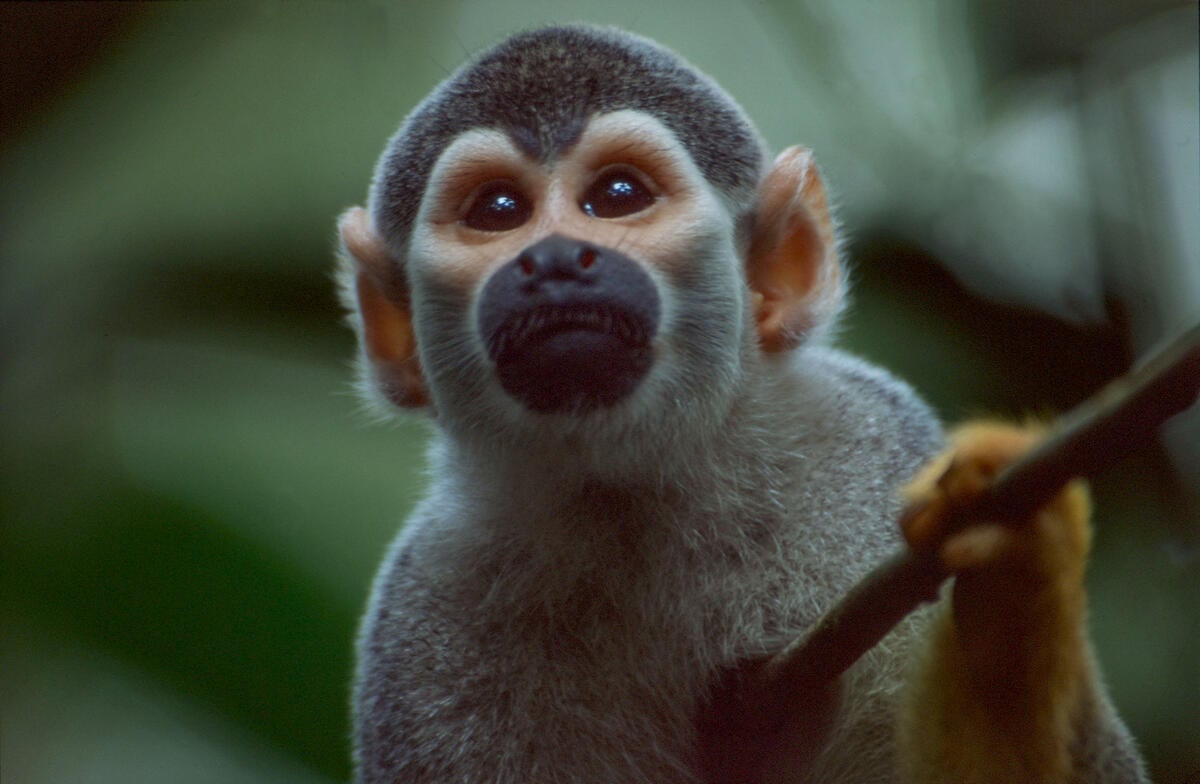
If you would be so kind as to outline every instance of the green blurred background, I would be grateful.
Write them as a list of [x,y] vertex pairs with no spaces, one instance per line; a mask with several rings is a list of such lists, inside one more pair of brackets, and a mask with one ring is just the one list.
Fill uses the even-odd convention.
[[[421,485],[423,422],[380,425],[361,413],[351,387],[352,336],[342,326],[329,278],[336,214],[363,199],[375,157],[406,111],[467,54],[508,31],[544,21],[584,19],[624,25],[674,46],[738,96],[776,149],[800,141],[815,148],[846,224],[857,295],[839,342],[906,375],[950,420],[985,411],[1054,413],[1076,403],[1156,342],[1200,317],[1200,164],[1197,151],[1197,4],[1131,0],[1061,3],[939,0],[702,2],[626,0],[603,5],[567,0],[449,0],[411,3],[0,4],[0,325],[0,514],[2,758],[4,784],[120,782],[329,782],[348,778],[347,689],[355,624],[376,562]],[[1098,481],[1097,547],[1091,573],[1093,632],[1114,695],[1162,783],[1200,778],[1200,419],[1193,413],[1174,422],[1162,440]]]

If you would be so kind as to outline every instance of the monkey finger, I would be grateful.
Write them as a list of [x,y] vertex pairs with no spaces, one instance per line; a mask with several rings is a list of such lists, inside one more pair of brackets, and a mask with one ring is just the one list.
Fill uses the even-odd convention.
[[1005,560],[1017,548],[1018,534],[1012,529],[997,523],[988,523],[974,526],[952,536],[943,543],[939,552],[942,561],[949,570],[956,572],[973,570]]
[[923,473],[906,491],[909,501],[908,507],[902,512],[899,523],[908,544],[914,549],[931,549],[952,533],[955,527],[954,518],[957,512],[979,494],[986,485],[988,479],[977,471],[972,463],[962,461],[952,454],[930,466],[933,470]]
[[938,532],[942,529],[941,523],[946,511],[945,501],[937,496],[915,500],[906,507],[899,518],[899,525],[904,538],[911,549],[919,551],[930,549],[935,546]]

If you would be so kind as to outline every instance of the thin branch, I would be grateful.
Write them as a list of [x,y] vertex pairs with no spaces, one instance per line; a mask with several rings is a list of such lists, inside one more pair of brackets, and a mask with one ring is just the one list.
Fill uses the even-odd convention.
[[[719,684],[713,701],[699,720],[708,782],[749,781],[771,737],[815,699],[828,697],[838,677],[920,604],[936,599],[940,585],[949,576],[933,553],[901,551],[869,573],[802,638],[771,659],[744,663]],[[1050,500],[1072,479],[1096,475],[1153,438],[1161,423],[1192,405],[1200,395],[1200,325],[1194,326],[1138,367],[1062,418],[1038,446],[1001,473],[987,492],[957,515],[951,530],[978,519],[1009,520],[1016,525]]]

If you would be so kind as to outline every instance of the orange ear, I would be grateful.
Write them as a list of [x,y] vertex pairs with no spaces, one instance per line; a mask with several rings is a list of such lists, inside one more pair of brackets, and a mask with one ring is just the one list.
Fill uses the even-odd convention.
[[836,240],[823,185],[811,152],[804,147],[793,146],[779,154],[760,187],[757,214],[748,261],[749,284],[753,292],[760,343],[764,351],[777,352],[794,348],[815,330],[831,322],[841,306],[843,296],[841,271],[836,251]]
[[338,223],[343,246],[353,266],[354,293],[361,322],[361,339],[371,370],[371,379],[388,400],[402,407],[419,407],[428,404],[429,398],[418,356],[407,290],[391,282],[394,277],[394,264],[383,242],[374,229],[368,211],[356,207],[346,212]]

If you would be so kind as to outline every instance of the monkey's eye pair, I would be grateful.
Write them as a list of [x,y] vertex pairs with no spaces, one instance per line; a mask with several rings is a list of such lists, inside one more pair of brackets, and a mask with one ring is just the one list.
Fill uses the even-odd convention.
[[636,174],[624,167],[615,167],[602,172],[599,178],[589,187],[580,205],[582,210],[590,216],[600,218],[616,218],[634,214],[650,207],[656,199],[655,195]]
[[463,223],[470,228],[483,231],[496,232],[512,230],[524,224],[532,215],[532,204],[514,183],[503,181],[498,181],[487,185],[474,197],[462,219]]
[[[618,166],[605,170],[589,187],[580,203],[580,207],[587,215],[603,219],[624,217],[646,209],[654,203],[656,196],[638,175],[627,168]],[[473,229],[490,232],[508,231],[522,226],[532,216],[532,203],[514,183],[507,181],[498,181],[487,184],[475,194],[462,218],[464,224]]]

